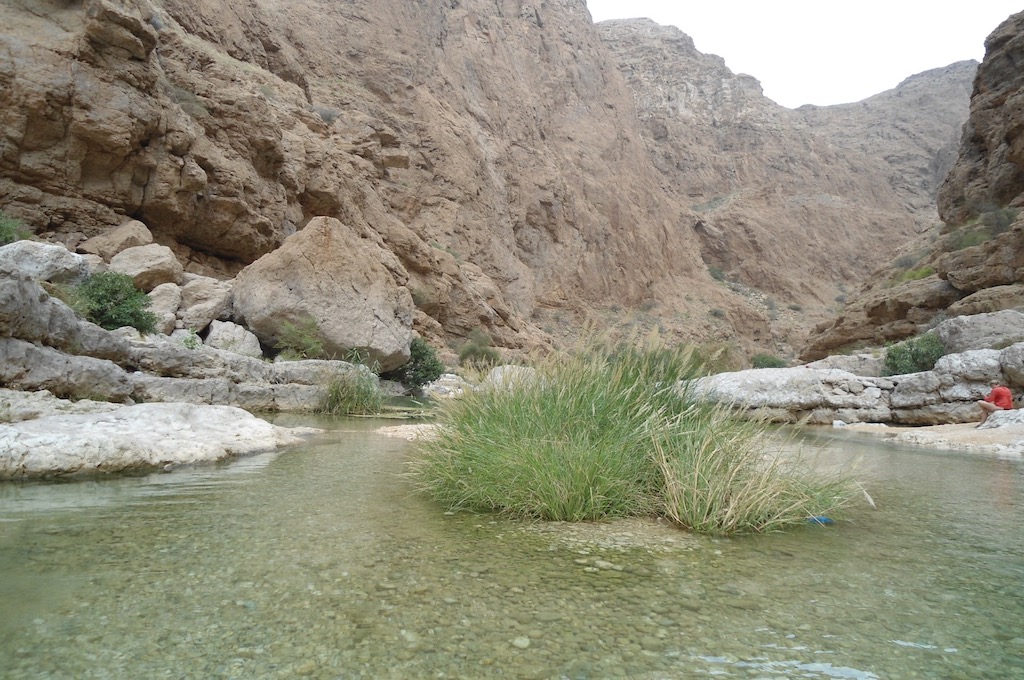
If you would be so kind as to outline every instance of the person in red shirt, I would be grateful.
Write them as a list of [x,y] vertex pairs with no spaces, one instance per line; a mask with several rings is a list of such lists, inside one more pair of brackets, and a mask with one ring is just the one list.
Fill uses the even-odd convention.
[[981,417],[979,425],[985,422],[991,413],[1000,410],[1009,410],[1013,408],[1013,402],[1012,395],[1009,389],[996,381],[991,382],[992,389],[988,395],[981,401],[976,402],[981,410]]

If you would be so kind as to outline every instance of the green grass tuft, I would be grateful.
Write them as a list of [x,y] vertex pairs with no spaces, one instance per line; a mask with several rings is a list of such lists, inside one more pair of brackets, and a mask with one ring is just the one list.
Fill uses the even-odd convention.
[[753,368],[780,368],[785,367],[788,365],[785,360],[775,355],[762,353],[752,357],[751,364]]
[[375,374],[364,367],[358,367],[331,380],[326,387],[326,394],[316,410],[317,413],[328,415],[368,415],[380,413],[384,409],[385,398]]
[[919,268],[906,271],[897,277],[896,282],[901,283],[909,281],[913,281],[923,279],[934,274],[936,270],[931,266],[923,266]]
[[460,366],[466,366],[479,369],[490,368],[501,364],[501,354],[491,345],[492,339],[487,333],[480,329],[475,329],[469,335],[468,342],[461,347],[458,354]]
[[422,444],[421,454],[409,468],[420,489],[448,508],[499,512],[522,518],[575,521],[662,514],[688,529],[713,534],[771,530],[806,521],[809,516],[834,513],[849,497],[845,481],[821,482],[797,471],[798,460],[764,462],[766,425],[737,420],[726,407],[698,401],[681,384],[703,372],[694,352],[684,348],[629,349],[597,345],[570,356],[550,357],[537,367],[537,379],[518,383],[514,389],[500,388],[471,393],[442,406],[438,439]]
[[29,239],[31,233],[20,220],[9,216],[0,210],[0,246],[6,245],[21,240]]

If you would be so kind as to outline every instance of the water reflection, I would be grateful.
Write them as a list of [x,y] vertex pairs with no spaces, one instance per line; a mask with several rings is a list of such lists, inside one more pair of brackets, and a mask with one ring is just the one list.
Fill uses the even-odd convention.
[[524,524],[487,516],[447,515],[411,491],[401,472],[410,445],[371,434],[374,422],[346,421],[310,446],[222,466],[135,478],[74,483],[0,486],[0,602],[0,667],[9,678],[140,678],[145,677],[314,678],[691,678],[1003,678],[1024,677],[1024,536],[1020,527],[1024,477],[1020,462],[886,447],[872,439],[809,436],[805,442],[830,463],[857,463],[879,508],[860,507],[843,523],[773,535],[724,540],[691,537],[659,522],[627,522],[610,525]]

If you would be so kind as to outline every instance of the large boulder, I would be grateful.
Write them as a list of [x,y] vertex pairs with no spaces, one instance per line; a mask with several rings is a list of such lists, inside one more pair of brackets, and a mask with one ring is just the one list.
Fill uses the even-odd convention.
[[182,288],[181,305],[178,315],[183,328],[201,332],[215,319],[225,320],[229,315],[231,306],[232,284],[209,277],[196,275],[185,275],[186,281]]
[[214,461],[236,456],[270,450],[297,443],[319,431],[306,428],[287,428],[276,426],[236,407],[174,403],[154,404],[129,406],[103,413],[54,415],[0,426],[0,478],[17,478],[102,473],[157,468]]
[[942,255],[936,263],[936,270],[939,276],[948,281],[959,290],[969,293],[973,293],[998,286],[1010,286],[1024,281],[1024,225],[1019,220],[1012,229],[976,246],[961,249]]
[[213,320],[210,324],[209,332],[204,342],[207,346],[237,353],[243,355],[257,358],[262,357],[263,353],[258,339],[255,335],[239,325],[229,322]]
[[0,388],[0,422],[9,423],[61,414],[84,413],[101,413],[116,410],[123,407],[123,404],[116,404],[104,401],[95,401],[88,399],[69,400],[56,397],[48,391],[44,390],[30,392]]
[[948,354],[988,348],[1003,348],[1015,343],[1024,341],[1024,313],[1014,310],[1002,310],[997,312],[957,317],[942,322],[935,327],[934,331]]
[[132,247],[120,252],[111,259],[108,267],[111,271],[131,276],[136,286],[147,293],[163,283],[180,283],[183,273],[183,267],[169,247],[157,244]]
[[344,358],[354,350],[386,372],[408,362],[412,336],[413,301],[406,287],[407,275],[397,258],[386,248],[378,235],[368,229],[358,230],[332,218],[312,219],[304,229],[286,239],[279,249],[264,256],[240,272],[234,283],[235,312],[266,346],[274,347],[281,342],[286,324],[301,328],[315,322],[314,332],[329,356]]
[[811,422],[822,423],[836,419],[841,411],[846,421],[885,421],[888,417],[888,392],[893,389],[893,384],[889,379],[859,376],[840,370],[796,367],[772,369],[753,369],[718,374],[696,380],[690,386],[698,396],[755,412],[772,420],[794,422],[806,418]]
[[35,281],[43,281],[75,285],[82,282],[89,276],[89,265],[81,255],[74,254],[61,245],[25,240],[20,240],[0,247],[0,273],[11,275],[19,272]]
[[948,306],[947,313],[951,316],[957,316],[972,315],[1016,308],[1024,308],[1024,282],[1010,285],[999,285],[980,290]]
[[143,222],[131,220],[122,225],[87,240],[77,246],[77,251],[81,253],[95,255],[108,262],[117,254],[129,248],[148,245],[153,243],[153,235]]
[[1003,372],[1011,386],[1015,386],[1020,388],[1024,388],[1024,342],[1020,342],[1012,345],[1003,350],[1000,356],[1000,361]]
[[109,360],[66,354],[50,347],[38,345],[12,338],[0,338],[0,384],[10,388],[28,391],[47,390],[58,396],[73,398],[89,398],[94,400],[123,401],[132,394],[133,386],[126,371]]
[[156,316],[156,331],[162,334],[169,335],[175,330],[177,321],[177,313],[182,301],[182,292],[181,287],[174,283],[164,283],[157,286],[148,293],[151,301],[149,311]]
[[6,337],[17,338],[28,342],[41,344],[87,356],[116,361],[128,354],[128,343],[122,339],[89,322],[80,320],[70,308],[62,302],[50,297],[39,284],[22,276],[5,276],[0,273],[0,338]]
[[937,360],[933,368],[934,372],[940,376],[943,384],[943,394],[946,399],[973,399],[975,392],[965,393],[955,392],[964,385],[975,383],[985,387],[993,381],[1004,382],[1001,364],[1001,351],[993,349],[978,349],[944,356]]
[[929,425],[970,422],[978,418],[976,402],[989,392],[991,380],[1006,383],[1013,389],[1024,387],[1024,341],[1003,349],[981,349],[949,354],[940,358],[932,370],[887,377],[860,376],[841,370],[806,367],[775,369],[754,369],[719,374],[693,381],[690,386],[698,397],[732,405],[737,408],[777,422],[797,422],[826,423],[834,421],[896,423],[907,425]]

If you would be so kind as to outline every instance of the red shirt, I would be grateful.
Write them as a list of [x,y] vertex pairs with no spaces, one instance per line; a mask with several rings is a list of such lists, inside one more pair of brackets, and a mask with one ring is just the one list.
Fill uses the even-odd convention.
[[985,401],[992,403],[1002,409],[1009,410],[1013,408],[1012,395],[1008,388],[1000,385],[993,388],[989,394],[985,399]]

